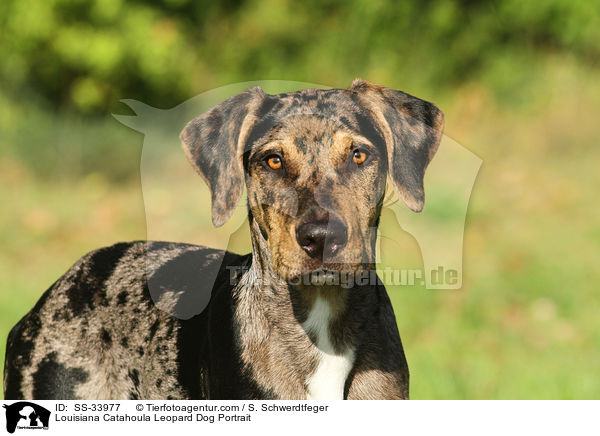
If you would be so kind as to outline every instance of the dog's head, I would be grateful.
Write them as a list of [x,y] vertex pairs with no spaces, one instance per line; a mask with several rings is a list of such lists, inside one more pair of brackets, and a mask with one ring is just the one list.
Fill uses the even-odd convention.
[[210,187],[212,198],[212,219],[215,226],[223,225],[232,214],[246,183],[251,224],[261,233],[271,252],[272,267],[281,277],[290,278],[316,270],[362,270],[373,266],[377,227],[388,174],[402,199],[415,212],[421,211],[424,204],[423,178],[425,169],[436,151],[442,134],[443,113],[432,104],[402,92],[378,86],[362,80],[355,80],[349,89],[307,90],[270,96],[257,87],[230,98],[189,123],[181,134],[184,148],[191,162]]

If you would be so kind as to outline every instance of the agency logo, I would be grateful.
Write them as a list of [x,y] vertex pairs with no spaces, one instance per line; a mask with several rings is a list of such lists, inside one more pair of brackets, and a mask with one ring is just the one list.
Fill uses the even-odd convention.
[[16,429],[24,429],[29,430],[42,429],[46,430],[48,429],[51,412],[43,407],[33,403],[24,401],[22,402],[18,402],[11,405],[4,405],[6,417],[6,428],[9,433],[14,433]]

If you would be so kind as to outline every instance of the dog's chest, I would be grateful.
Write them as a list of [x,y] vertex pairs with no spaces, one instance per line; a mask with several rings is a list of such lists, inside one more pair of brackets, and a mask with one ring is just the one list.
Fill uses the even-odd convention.
[[315,339],[317,362],[316,368],[309,376],[306,383],[308,399],[343,399],[345,383],[354,363],[354,352],[353,348],[348,348],[341,353],[336,353],[330,337],[330,324],[332,316],[329,304],[323,299],[319,297],[315,302],[306,320],[301,326]]

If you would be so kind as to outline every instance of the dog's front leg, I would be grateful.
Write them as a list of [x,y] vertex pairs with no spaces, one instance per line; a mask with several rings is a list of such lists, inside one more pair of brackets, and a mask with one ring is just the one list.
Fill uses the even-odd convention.
[[408,371],[397,370],[392,372],[377,368],[357,368],[356,372],[351,375],[347,383],[347,392],[346,399],[351,400],[400,400],[409,398],[408,381]]
[[379,291],[380,305],[376,317],[365,325],[364,339],[358,350],[354,366],[345,384],[345,398],[350,399],[409,399],[409,372],[401,341],[392,307],[386,292],[382,287]]

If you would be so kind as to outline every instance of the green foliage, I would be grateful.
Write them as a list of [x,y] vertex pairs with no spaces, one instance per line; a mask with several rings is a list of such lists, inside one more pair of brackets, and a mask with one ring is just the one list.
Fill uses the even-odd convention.
[[468,0],[453,2],[442,0],[392,2],[379,0],[322,1],[258,0],[231,0],[223,2],[180,0],[129,1],[115,0],[4,0],[0,6],[0,79],[17,95],[25,88],[32,88],[55,106],[102,113],[122,98],[134,98],[156,106],[172,106],[204,90],[231,82],[255,79],[279,79],[309,81],[345,87],[353,77],[362,76],[394,86],[405,87],[407,83],[422,89],[441,89],[476,78],[497,67],[497,58],[514,59],[508,68],[518,66],[522,58],[541,51],[568,52],[585,62],[595,62],[600,52],[600,7],[597,2],[556,0],[541,3],[506,0],[479,3]]

